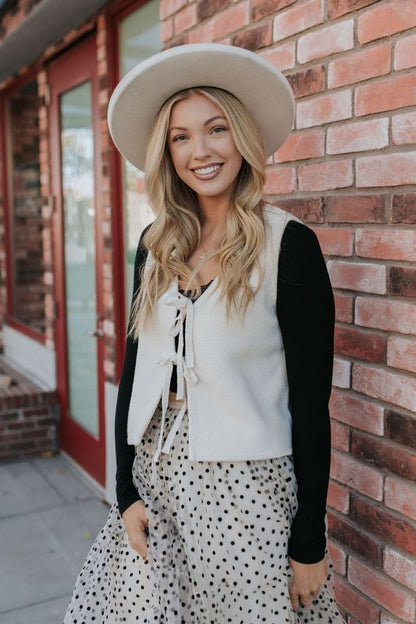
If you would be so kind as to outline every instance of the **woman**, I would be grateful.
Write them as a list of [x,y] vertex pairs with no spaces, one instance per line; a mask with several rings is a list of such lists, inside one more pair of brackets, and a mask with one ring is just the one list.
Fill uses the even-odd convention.
[[286,212],[264,204],[265,160],[285,141],[294,120],[293,92],[282,74],[252,52],[217,44],[191,44],[162,52],[133,69],[116,88],[109,106],[109,127],[118,149],[137,167],[145,170],[147,191],[156,219],[141,236],[136,256],[134,288],[126,350],[116,409],[117,499],[80,572],[64,622],[216,623],[343,623],[333,596],[332,566],[326,548],[325,509],[329,472],[330,431],[328,409],[332,370],[334,313],[333,295],[321,250],[313,231]]

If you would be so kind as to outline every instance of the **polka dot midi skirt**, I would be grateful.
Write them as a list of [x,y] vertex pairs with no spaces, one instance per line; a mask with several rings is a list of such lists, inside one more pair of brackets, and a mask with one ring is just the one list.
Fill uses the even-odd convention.
[[[132,472],[134,483],[145,504],[148,519],[147,562],[131,547],[116,502],[112,505],[106,522],[92,545],[80,572],[64,620],[64,624],[120,623],[159,624],[314,624],[345,624],[334,600],[332,564],[327,553],[329,572],[327,581],[311,605],[292,610],[288,589],[292,575],[286,552],[291,523],[297,509],[296,484],[292,456],[261,460],[233,461],[191,461],[187,459],[188,439],[188,419],[186,413],[176,434],[169,454],[161,453],[152,480],[152,466],[161,424],[161,404],[159,404],[136,451]],[[168,407],[164,431],[165,438],[180,408]]]

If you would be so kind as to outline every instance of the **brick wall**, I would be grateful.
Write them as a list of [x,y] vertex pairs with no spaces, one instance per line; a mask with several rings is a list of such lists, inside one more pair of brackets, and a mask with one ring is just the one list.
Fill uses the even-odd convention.
[[296,130],[268,165],[267,199],[305,220],[316,232],[325,253],[336,298],[337,317],[334,383],[331,405],[333,433],[333,455],[328,518],[331,535],[331,551],[337,572],[337,598],[351,624],[395,624],[415,621],[416,563],[416,264],[416,68],[416,0],[240,0],[161,0],[162,34],[165,46],[204,41],[225,42],[254,50],[283,70],[291,82],[297,98]]

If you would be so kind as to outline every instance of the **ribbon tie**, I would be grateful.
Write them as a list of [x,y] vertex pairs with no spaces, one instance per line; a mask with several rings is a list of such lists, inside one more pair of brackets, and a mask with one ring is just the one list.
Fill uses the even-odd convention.
[[[153,469],[159,457],[161,452],[169,453],[175,435],[178,430],[187,407],[187,397],[185,381],[192,384],[197,383],[198,378],[194,368],[193,335],[193,305],[192,300],[178,292],[165,294],[164,301],[166,305],[176,307],[178,312],[169,330],[169,335],[174,337],[178,335],[178,350],[159,360],[158,365],[167,367],[162,390],[162,419],[158,445],[153,460]],[[168,405],[169,391],[173,365],[177,365],[177,386],[176,399],[183,399],[183,403],[176,417],[163,447],[162,445],[165,417]],[[185,358],[183,354],[184,339],[185,341]]]

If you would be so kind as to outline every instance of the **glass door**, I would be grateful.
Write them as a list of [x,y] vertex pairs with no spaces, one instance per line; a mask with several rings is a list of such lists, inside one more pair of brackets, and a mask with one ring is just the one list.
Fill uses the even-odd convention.
[[98,110],[95,41],[90,39],[53,63],[49,69],[51,96],[51,135],[53,192],[55,245],[54,256],[57,261],[55,268],[57,311],[57,348],[58,386],[61,408],[60,439],[61,447],[92,476],[105,486],[105,455],[102,362],[103,354],[101,317],[101,264],[99,260],[102,256],[99,221],[97,178],[99,151],[95,146],[97,134],[95,115]]

